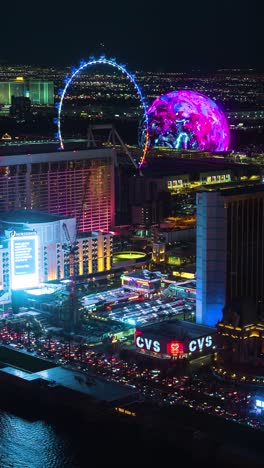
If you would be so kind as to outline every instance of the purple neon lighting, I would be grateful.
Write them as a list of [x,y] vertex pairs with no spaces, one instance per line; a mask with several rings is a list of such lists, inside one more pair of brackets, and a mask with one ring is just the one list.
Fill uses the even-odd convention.
[[161,96],[155,99],[147,111],[148,118],[149,146],[164,146],[179,149],[188,149],[210,151],[224,151],[228,149],[229,143],[229,130],[227,121],[224,114],[214,101],[204,95],[194,91],[188,90],[178,90]]

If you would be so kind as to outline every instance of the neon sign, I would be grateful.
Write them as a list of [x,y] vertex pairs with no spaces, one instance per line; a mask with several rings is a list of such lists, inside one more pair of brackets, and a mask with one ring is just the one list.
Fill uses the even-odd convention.
[[183,343],[182,343],[178,341],[172,341],[167,344],[167,354],[172,355],[170,356],[175,356],[184,352],[184,348]]
[[143,338],[142,336],[138,335],[136,338],[135,343],[136,341],[136,346],[141,349],[146,349],[146,350],[158,353],[160,352],[161,348],[160,342],[156,340],[154,340],[147,338]]
[[212,336],[208,335],[210,336],[202,337],[198,338],[193,340],[189,342],[189,352],[192,352],[201,351],[205,348],[209,348],[212,347],[213,341],[213,340]]

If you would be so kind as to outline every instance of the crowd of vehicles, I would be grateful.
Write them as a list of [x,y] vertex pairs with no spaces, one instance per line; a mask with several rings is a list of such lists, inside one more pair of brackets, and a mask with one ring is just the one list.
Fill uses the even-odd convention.
[[264,430],[264,413],[256,408],[256,394],[260,395],[258,390],[249,390],[243,387],[239,388],[236,384],[227,384],[216,379],[207,367],[203,367],[191,374],[173,375],[170,371],[166,372],[162,370],[148,367],[129,359],[124,359],[118,351],[101,350],[83,343],[77,343],[69,335],[59,339],[48,335],[41,337],[35,337],[34,332],[20,331],[2,325],[0,329],[0,342],[2,346],[14,349],[20,353],[28,353],[32,356],[36,356],[58,365],[65,365],[84,373],[93,371],[107,379],[137,388],[145,399],[162,406],[170,406],[181,405],[209,414],[248,426]]

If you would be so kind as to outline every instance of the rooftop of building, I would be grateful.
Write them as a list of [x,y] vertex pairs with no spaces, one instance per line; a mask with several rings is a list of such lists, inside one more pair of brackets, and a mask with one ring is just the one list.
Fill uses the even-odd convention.
[[211,334],[216,333],[216,328],[207,326],[206,325],[175,319],[152,324],[142,327],[142,331],[155,335],[157,335],[163,338],[174,340],[194,339],[199,337],[206,336]]
[[191,256],[196,254],[196,242],[189,242],[188,244],[186,243],[182,245],[178,245],[167,248],[167,252],[168,256],[173,256],[184,257]]
[[222,191],[222,195],[225,196],[239,195],[246,194],[252,194],[260,192],[264,192],[264,184],[262,183],[257,183],[259,184],[249,185],[251,186],[248,185],[244,187],[240,187],[230,188]]
[[[46,152],[50,152],[61,151],[59,147],[59,142],[53,139],[41,139],[33,139],[22,140],[24,139],[18,140],[14,139],[10,141],[0,140],[0,155],[13,155],[26,154],[30,153],[32,154]],[[72,139],[66,141],[64,146],[66,151],[77,149],[87,149],[87,141],[83,139]]]
[[132,278],[146,280],[148,281],[161,279],[161,275],[162,276],[159,272],[154,272],[147,270],[143,270],[138,272],[133,272],[126,274],[125,274],[122,276]]
[[174,283],[171,283],[170,286],[172,288],[176,288],[174,289],[181,288],[185,288],[196,289],[196,280],[191,280],[193,281],[188,280],[184,280],[182,281],[178,281]]
[[59,221],[65,219],[72,219],[72,216],[68,216],[56,215],[42,212],[35,210],[14,210],[16,211],[0,212],[0,222],[8,223],[27,224],[34,224],[52,222]]
[[7,367],[0,369],[0,372],[4,372],[12,375],[18,378],[28,381],[36,381],[40,379],[45,381],[52,386],[60,385],[66,388],[86,395],[96,400],[112,402],[135,396],[137,400],[138,391],[127,385],[122,385],[118,383],[109,381],[104,378],[91,373],[85,374],[59,366],[31,374],[20,369],[12,367]]
[[147,158],[146,165],[142,169],[143,175],[149,177],[153,177],[157,178],[169,176],[206,172],[210,172],[241,169],[243,166],[235,163],[231,160],[226,159],[208,158],[201,159],[199,158],[195,159],[195,155],[192,155],[192,158],[168,157],[164,156],[160,157],[151,157]]
[[243,186],[233,187],[221,186],[223,187],[214,187],[210,186],[208,187],[204,187],[198,190],[199,193],[204,192],[220,192],[222,196],[231,196],[251,194],[259,193],[264,192],[264,183],[260,183],[258,180],[257,182],[250,184],[249,184],[245,182]]
[[55,293],[61,292],[63,288],[64,290],[65,288],[65,284],[58,284],[40,283],[40,285],[36,288],[32,288],[24,290],[27,295],[31,295],[36,297],[45,296],[49,296]]
[[0,166],[13,165],[19,164],[42,163],[86,159],[95,159],[109,157],[113,157],[116,153],[111,146],[104,146],[100,144],[96,147],[87,148],[87,140],[83,139],[64,140],[64,148],[62,151],[58,141],[52,140],[20,141],[2,142],[0,139],[0,155],[1,157]]
[[87,395],[95,399],[109,402],[119,400],[123,398],[127,398],[129,396],[137,395],[138,392],[133,388],[129,386],[120,384],[106,380],[105,378],[91,373],[85,374],[61,367],[56,367],[54,368],[45,370],[37,373],[41,378],[51,380],[57,384]]

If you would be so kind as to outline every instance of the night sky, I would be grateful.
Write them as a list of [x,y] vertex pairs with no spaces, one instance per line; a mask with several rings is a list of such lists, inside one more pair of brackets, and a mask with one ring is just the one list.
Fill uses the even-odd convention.
[[158,71],[182,71],[189,69],[239,68],[263,68],[263,46],[261,1],[255,0],[248,1],[240,0],[215,0],[210,2],[202,0],[180,0],[160,1],[139,0],[108,1],[106,6],[103,0],[72,0],[69,6],[61,0],[28,0],[24,2],[15,0],[11,2],[4,1],[1,7],[1,19],[0,36],[1,42],[0,63],[38,65],[77,66],[81,58],[87,60],[89,56],[104,53],[109,57],[113,56],[131,69],[138,69]]

